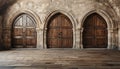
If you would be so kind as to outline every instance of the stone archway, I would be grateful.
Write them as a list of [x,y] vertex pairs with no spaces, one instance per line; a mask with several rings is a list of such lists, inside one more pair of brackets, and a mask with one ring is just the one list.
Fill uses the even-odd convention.
[[112,49],[113,47],[114,42],[113,41],[114,36],[112,35],[114,34],[113,31],[114,31],[113,27],[114,25],[112,19],[108,16],[110,15],[106,15],[108,14],[103,11],[90,11],[92,12],[88,12],[87,15],[86,14],[82,21],[81,26],[80,36],[81,34],[80,39],[81,40],[80,43],[81,48],[83,48],[83,44],[81,43],[83,43],[83,39],[82,39],[84,27],[83,27],[85,19],[90,15],[94,13],[96,13],[100,15],[102,18],[103,16],[103,18],[106,22],[107,23],[108,37],[108,42],[107,46],[108,44],[107,49]]
[[[39,17],[40,16],[36,16],[38,15],[33,12],[29,10],[20,10],[16,12],[11,14],[12,15],[9,15],[6,21],[6,23],[4,27],[4,31],[3,34],[5,31],[5,35],[3,36],[5,36],[4,41],[4,45],[6,49],[10,49],[12,46],[11,47],[12,43],[11,45],[12,40],[11,42],[12,38],[10,37],[12,37],[11,33],[12,35],[12,31],[10,30],[12,30],[12,26],[14,22],[14,19],[21,14],[24,14],[22,13],[30,15],[33,19],[34,17],[34,19],[36,23],[36,29],[35,27],[37,35],[37,41],[36,39],[37,42],[36,47],[39,48],[40,48],[41,44],[39,43],[43,42],[38,38],[39,36],[39,34],[40,30],[39,32],[40,22],[41,24]],[[7,37],[7,38],[6,39],[6,37]],[[40,41],[42,42],[39,42]]]
[[50,19],[47,26],[47,36],[46,34],[47,40],[46,38],[47,42],[46,45],[47,43],[47,48],[72,48],[73,46],[73,35],[72,24],[69,18],[63,14],[59,13],[58,13],[54,15],[50,18]]
[[47,40],[46,34],[47,36],[47,28],[48,30],[47,26],[49,21],[52,16],[58,13],[61,13],[69,18],[72,24],[73,28],[72,27],[73,35],[73,46],[72,44],[73,47],[71,48],[77,48],[76,43],[76,36],[75,25],[76,23],[74,19],[72,18],[73,16],[63,11],[55,11],[51,13],[50,13],[46,19],[45,25],[44,28],[44,47],[42,48],[47,48],[46,40],[47,42],[46,38]]
[[82,43],[84,48],[107,48],[108,44],[108,37],[107,24],[105,20],[98,14],[96,13],[92,13],[94,14],[89,15],[86,19],[83,26],[84,30],[83,28],[83,33],[82,40],[83,38],[83,43]]
[[36,27],[36,21],[34,20],[35,19],[30,16],[30,15],[23,13],[19,15],[18,14],[17,18],[14,19],[14,22],[12,26],[12,35],[11,33],[12,39],[11,38],[12,42],[11,40],[12,45],[12,48],[36,48],[36,43],[37,43],[36,39],[37,41]]

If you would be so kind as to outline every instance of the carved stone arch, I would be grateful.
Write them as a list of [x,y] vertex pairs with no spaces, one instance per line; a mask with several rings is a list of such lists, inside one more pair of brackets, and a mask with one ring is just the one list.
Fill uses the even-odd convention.
[[73,28],[72,31],[73,29],[73,48],[76,48],[76,35],[75,28],[77,27],[75,27],[77,23],[75,20],[74,20],[72,15],[64,11],[59,10],[55,10],[57,11],[50,12],[47,16],[45,20],[44,31],[44,47],[42,48],[47,48],[46,42],[46,38],[47,28],[48,22],[52,16],[53,16],[58,13],[60,13],[68,17],[70,20],[72,24]]
[[103,17],[107,23],[108,29],[111,28],[115,27],[114,26],[113,22],[110,16],[105,12],[101,10],[102,11],[98,10],[100,11],[92,10],[94,11],[87,12],[85,16],[84,14],[84,18],[83,16],[81,23],[81,29],[83,26],[83,24],[86,18],[90,15],[94,13],[96,13]]
[[[16,19],[16,17],[18,17],[19,15],[21,15],[21,14],[26,14],[32,17],[35,21],[36,22],[36,32],[37,32],[37,45],[36,45],[37,48],[39,48],[39,46],[41,45],[39,41],[41,41],[38,37],[39,37],[39,32],[41,32],[39,31],[40,25],[41,24],[41,21],[39,17],[37,14],[30,10],[19,10],[13,13],[11,15],[9,15],[9,17],[7,18],[6,23],[4,28],[5,28],[5,30],[8,34],[9,35],[9,40],[10,41],[8,45],[5,45],[5,47],[7,47],[7,48],[11,48],[11,41],[12,39],[11,39],[11,34],[12,33],[11,30],[12,30],[12,25],[13,25],[14,21]],[[4,40],[8,40],[5,37]],[[8,46],[9,45],[9,46]]]
[[8,17],[6,26],[11,26],[13,23],[14,19],[18,16],[22,14],[27,14],[33,18],[34,18],[35,21],[37,26],[35,27],[38,28],[39,28],[41,23],[41,21],[38,15],[32,11],[30,10],[19,10],[17,11]]
[[35,21],[34,24],[35,28],[37,26],[36,22],[37,23],[35,19],[30,15],[26,13],[22,13],[18,15],[13,19],[14,24],[13,22],[12,24],[12,28],[15,24],[15,21],[18,21],[16,19],[22,18],[20,17],[24,15],[30,16],[28,18],[34,21]]
[[47,24],[47,23],[52,16],[58,13],[61,13],[68,17],[71,21],[74,28],[76,27],[77,21],[75,20],[73,15],[68,12],[66,12],[62,10],[56,10],[48,13],[46,18],[45,19],[45,23],[44,28],[46,28]]
[[27,14],[23,13],[19,15],[14,19],[13,25],[12,28],[11,32],[12,31],[11,36],[12,40],[11,38],[12,43],[11,41],[12,44],[12,47],[15,48],[36,48],[37,43],[36,39],[37,41],[37,37],[36,24],[36,20],[35,22],[34,18]]
[[111,18],[107,13],[102,10],[93,10],[87,13],[86,14],[82,19],[81,24],[80,30],[81,28],[80,35],[81,33],[80,40],[81,40],[80,43],[81,48],[83,48],[83,46],[82,41],[83,43],[82,36],[84,28],[83,25],[86,18],[90,15],[94,13],[96,13],[100,15],[102,18],[103,16],[103,18],[106,22],[107,23],[108,37],[108,44],[107,49],[112,49],[113,47],[114,42],[113,41],[114,38],[113,33],[114,28],[113,30],[114,27],[114,24],[112,19]]

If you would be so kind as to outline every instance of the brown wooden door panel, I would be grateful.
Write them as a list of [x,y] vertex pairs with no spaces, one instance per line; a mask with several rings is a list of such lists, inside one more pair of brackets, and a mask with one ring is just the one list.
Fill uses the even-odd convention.
[[23,44],[23,39],[22,38],[18,39],[14,38],[14,42],[15,48],[23,48],[24,47]]
[[19,38],[14,38],[14,44],[17,45],[22,45],[23,43],[23,39],[21,38],[17,39]]
[[95,33],[97,37],[98,36],[106,37],[107,36],[103,36],[107,34],[106,30],[100,29],[96,29]]
[[108,36],[106,35],[108,35],[107,32],[107,24],[103,18],[99,15],[95,13],[93,14],[92,14],[86,18],[85,22],[84,23],[83,39],[83,41],[84,48],[106,48],[107,46],[108,39],[107,41]]
[[47,44],[49,47],[50,48],[59,48],[59,44],[60,46],[59,42],[60,42],[58,38],[54,39],[48,39]]
[[15,19],[13,26],[12,42],[13,47],[16,48],[35,48],[36,46],[36,41],[37,37],[36,32],[35,22],[33,18],[30,16],[26,14],[23,14],[19,16]]
[[49,29],[48,32],[47,36],[49,37],[47,38],[57,38],[59,35],[59,29]]
[[83,30],[85,31],[83,33],[85,37],[89,36],[93,36],[94,34],[94,29],[89,29],[91,28],[87,29],[89,28]]
[[23,29],[21,28],[14,28],[14,33],[13,31],[14,35],[15,36],[22,36],[23,34]]
[[26,28],[26,33],[25,31],[27,37],[28,36],[36,36],[35,32],[36,34],[36,32],[35,28]]
[[66,37],[70,38],[73,37],[73,34],[71,29],[62,29],[62,31],[58,34],[62,34],[61,35],[63,38]]
[[33,39],[29,38],[30,39],[26,39],[26,45],[30,45],[35,46],[36,42],[36,39],[35,41],[33,37]]
[[[53,16],[55,17],[51,18],[50,22],[52,22],[47,25],[49,25],[48,28],[52,28],[59,27],[58,20],[58,16]],[[55,18],[55,19],[54,20],[54,18]]]
[[65,48],[72,48],[72,44],[73,44],[72,38],[70,39],[69,37],[68,39],[66,38],[64,39],[62,39],[62,47]]
[[95,38],[90,38],[92,37],[88,38],[84,38],[86,41],[83,42],[84,45],[94,45],[94,40],[93,39]]
[[70,20],[65,18],[68,18],[66,16],[62,16],[62,20],[60,21],[62,21],[61,26],[63,27],[67,27],[72,28],[72,24]]
[[106,39],[107,38],[97,38],[96,41],[97,44],[100,45],[106,45],[106,41],[105,43]]
[[47,31],[47,44],[48,48],[72,48],[73,43],[73,39],[71,38],[73,38],[72,25],[70,21],[65,15],[59,13],[55,15],[49,20],[49,22],[47,28],[48,28]]

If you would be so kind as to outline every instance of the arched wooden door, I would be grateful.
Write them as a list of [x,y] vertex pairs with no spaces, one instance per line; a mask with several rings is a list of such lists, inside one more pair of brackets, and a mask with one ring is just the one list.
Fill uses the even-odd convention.
[[72,24],[69,18],[66,16],[60,13],[59,13],[57,14],[56,14],[53,16],[52,17],[49,21],[47,27],[47,47],[50,48],[72,48],[73,44],[73,37]]
[[107,23],[106,22],[99,14],[95,13],[93,14],[92,14],[86,18],[86,19],[83,26],[84,27],[83,36],[83,44],[84,48],[107,48],[108,42],[108,38]]
[[19,16],[14,20],[13,28],[12,31],[13,31],[12,36],[12,44],[13,48],[35,48],[36,46],[36,36],[37,38],[36,34],[37,36],[36,32],[36,28],[35,24],[36,24],[33,18],[30,16],[26,14],[23,14]]

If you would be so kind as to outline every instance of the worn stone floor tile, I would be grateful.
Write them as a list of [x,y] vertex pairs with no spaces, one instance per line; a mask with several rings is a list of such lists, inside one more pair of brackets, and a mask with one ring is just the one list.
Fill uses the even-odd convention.
[[[120,67],[120,51],[108,50],[84,50],[68,49],[47,49],[43,50],[35,49],[16,49],[8,51],[0,52],[0,66],[30,66],[32,66],[27,68],[36,68],[36,66],[40,68],[42,67],[44,69],[44,68],[47,69],[53,68],[54,69],[78,69],[76,68],[81,69],[93,69],[97,68],[97,69],[101,68],[105,69],[106,67],[107,69],[112,68],[110,69],[120,68],[119,65]],[[21,67],[17,67],[15,68],[19,68]],[[26,68],[28,67],[24,67],[22,68]],[[9,67],[11,68],[13,67]]]

